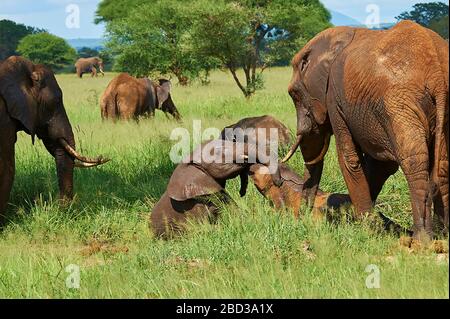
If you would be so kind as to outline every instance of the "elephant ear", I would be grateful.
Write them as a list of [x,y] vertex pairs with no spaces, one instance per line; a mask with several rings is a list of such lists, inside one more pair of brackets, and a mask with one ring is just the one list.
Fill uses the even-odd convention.
[[29,134],[34,135],[36,130],[36,126],[38,110],[37,104],[31,94],[31,90],[34,85],[37,90],[43,85],[43,75],[33,71],[33,65],[28,61],[20,57],[12,57],[4,61],[0,66],[0,96],[4,99],[9,114],[13,118],[19,121],[24,127]]
[[323,124],[327,117],[326,98],[328,91],[328,85],[331,68],[335,60],[352,41],[355,33],[355,29],[348,27],[335,27],[327,30],[323,32],[309,43],[302,52],[303,54],[297,57],[296,63],[297,65],[297,71],[301,73],[306,91],[310,93],[311,111],[315,119],[318,124]]
[[169,97],[171,88],[171,82],[167,80],[161,79],[159,79],[159,84],[156,88],[156,90],[158,101],[158,105],[160,109],[162,105]]
[[195,166],[188,164],[179,164],[173,173],[168,185],[167,192],[170,198],[178,201],[182,201],[198,197],[200,196],[214,194],[225,189],[211,177]]

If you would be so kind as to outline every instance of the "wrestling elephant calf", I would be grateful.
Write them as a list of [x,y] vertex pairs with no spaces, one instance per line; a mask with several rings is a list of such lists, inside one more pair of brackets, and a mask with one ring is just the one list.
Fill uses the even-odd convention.
[[[292,209],[296,218],[298,217],[301,205],[303,184],[304,184],[301,178],[290,168],[284,164],[280,164],[279,169],[281,177],[283,181],[282,185],[278,186],[273,183],[273,181],[267,173],[267,167],[260,164],[253,164],[249,170],[249,175],[253,181],[258,191],[272,202],[276,209],[288,208]],[[349,195],[324,193],[319,189],[313,205],[314,210],[323,211],[327,209],[338,209],[344,205],[351,205],[351,201]]]
[[171,84],[169,80],[160,79],[158,84],[153,82],[147,78],[137,78],[133,77],[127,73],[121,73],[111,81],[102,96],[100,104],[102,119],[123,119],[127,120],[131,119],[138,120],[140,116],[154,116],[155,110],[160,109],[166,114],[171,114],[177,121],[181,120],[181,116],[172,100],[170,92],[171,88]]
[[248,170],[251,164],[256,162],[264,164],[269,168],[273,163],[275,168],[270,176],[274,185],[281,185],[282,181],[277,163],[277,155],[265,156],[258,156],[256,146],[251,144],[219,140],[214,140],[202,144],[198,147],[178,165],[170,179],[166,192],[155,206],[151,214],[151,227],[157,237],[168,237],[183,230],[185,224],[188,219],[199,220],[208,216],[213,218],[217,217],[218,209],[214,199],[224,202],[229,202],[229,197],[225,190],[226,181],[240,175],[241,181],[240,195],[245,196],[248,183]]
[[73,195],[73,166],[88,167],[97,166],[108,161],[100,157],[96,159],[89,159],[77,153],[72,128],[64,108],[62,92],[51,70],[41,65],[36,65],[21,57],[13,56],[0,63],[0,225],[4,220],[4,213],[13,182],[15,171],[15,146],[18,131],[24,131],[32,136],[33,140],[35,135],[42,140],[49,153],[55,158],[60,195],[61,199],[71,199]]

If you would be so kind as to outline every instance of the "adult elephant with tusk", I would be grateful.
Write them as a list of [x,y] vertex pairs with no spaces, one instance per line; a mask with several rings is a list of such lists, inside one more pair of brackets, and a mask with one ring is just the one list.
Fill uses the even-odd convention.
[[338,27],[325,30],[310,41],[293,59],[293,75],[289,88],[297,113],[297,140],[284,161],[289,160],[299,146],[305,161],[305,182],[302,195],[311,205],[314,201],[322,173],[323,160],[328,148],[331,134],[335,136],[339,164],[353,204],[359,214],[370,211],[386,180],[401,167],[408,183],[414,224],[413,231],[416,239],[428,241],[432,233],[431,205],[442,223],[444,231],[448,232],[448,85],[448,43],[434,32],[410,21],[402,21],[388,31],[377,31],[347,27]]
[[82,78],[83,74],[87,73],[91,73],[92,78],[93,76],[97,77],[97,67],[99,71],[104,77],[104,70],[103,72],[104,67],[102,58],[96,57],[90,57],[88,58],[81,58],[76,61],[75,66],[76,71],[78,78]]
[[41,65],[36,65],[21,57],[12,56],[0,64],[0,223],[4,222],[4,213],[13,182],[15,171],[15,149],[16,135],[18,131],[24,131],[32,136],[34,141],[34,135],[41,139],[49,153],[55,158],[60,195],[61,199],[73,199],[73,166],[84,167],[92,167],[106,163],[108,159],[100,157],[92,159],[80,155],[75,149],[75,144],[73,132],[63,104],[62,92],[51,70]]

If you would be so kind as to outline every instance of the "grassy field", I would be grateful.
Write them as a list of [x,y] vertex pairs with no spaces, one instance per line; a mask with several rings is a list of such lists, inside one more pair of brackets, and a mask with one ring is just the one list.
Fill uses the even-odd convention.
[[[286,90],[291,74],[289,67],[266,70],[266,88],[249,101],[244,99],[229,75],[221,72],[214,73],[209,86],[194,85],[185,88],[174,85],[172,96],[184,119],[182,124],[169,120],[160,112],[152,119],[134,123],[101,123],[98,99],[113,75],[78,80],[74,75],[57,76],[64,93],[65,106],[75,132],[78,147],[86,155],[104,154],[114,160],[99,168],[75,171],[76,199],[70,207],[61,209],[55,200],[58,194],[53,160],[46,152],[40,140],[33,148],[30,136],[20,133],[16,148],[17,172],[9,210],[10,222],[0,234],[0,297],[39,298],[236,298],[449,298],[448,256],[427,251],[412,253],[400,246],[398,237],[382,231],[370,219],[357,223],[348,222],[344,216],[338,223],[314,222],[307,210],[298,222],[289,215],[276,212],[251,184],[247,196],[239,199],[237,180],[226,186],[239,208],[225,207],[218,225],[196,225],[182,238],[170,241],[160,241],[153,238],[148,228],[149,214],[163,192],[174,167],[167,155],[173,142],[169,138],[172,129],[181,125],[191,131],[193,119],[202,119],[202,128],[213,127],[221,128],[247,116],[270,114],[285,122],[293,132],[295,128],[295,111]],[[407,187],[403,175],[399,173],[389,179],[383,190],[376,208],[406,227],[412,225]],[[328,153],[321,188],[326,191],[347,192],[338,167],[334,144]],[[80,289],[66,288],[66,267],[72,264],[80,266]],[[366,288],[366,278],[371,274],[365,271],[368,265],[376,265],[380,272],[380,289]],[[300,174],[302,170],[301,156],[297,154],[290,163]]]

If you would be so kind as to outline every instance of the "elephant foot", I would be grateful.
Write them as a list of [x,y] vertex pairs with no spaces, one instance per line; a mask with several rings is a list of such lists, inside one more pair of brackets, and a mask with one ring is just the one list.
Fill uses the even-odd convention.
[[419,240],[413,237],[409,236],[402,236],[399,240],[400,246],[408,248],[410,252],[427,252],[427,251],[438,254],[448,254],[448,249],[449,245],[447,240],[431,240],[427,242],[423,240]]

